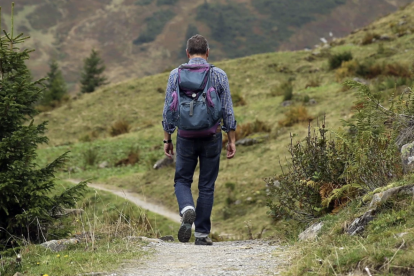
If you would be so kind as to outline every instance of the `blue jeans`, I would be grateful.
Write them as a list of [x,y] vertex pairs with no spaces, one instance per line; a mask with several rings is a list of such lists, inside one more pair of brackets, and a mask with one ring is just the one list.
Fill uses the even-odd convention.
[[199,196],[197,200],[195,225],[195,231],[199,233],[209,234],[211,229],[211,221],[210,219],[213,205],[215,182],[217,178],[219,170],[220,155],[222,147],[222,135],[221,132],[206,138],[198,138],[190,139],[177,136],[176,151],[176,157],[175,188],[175,192],[180,210],[188,206],[195,207],[191,191],[191,186],[193,181],[193,177],[198,160],[200,160],[200,174],[198,186]]

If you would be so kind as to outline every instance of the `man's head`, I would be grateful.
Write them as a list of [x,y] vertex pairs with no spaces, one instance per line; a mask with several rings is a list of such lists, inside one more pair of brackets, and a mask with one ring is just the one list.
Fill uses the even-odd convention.
[[187,42],[187,54],[188,58],[198,57],[202,57],[203,58],[208,59],[209,51],[208,41],[202,36],[198,34],[190,38]]

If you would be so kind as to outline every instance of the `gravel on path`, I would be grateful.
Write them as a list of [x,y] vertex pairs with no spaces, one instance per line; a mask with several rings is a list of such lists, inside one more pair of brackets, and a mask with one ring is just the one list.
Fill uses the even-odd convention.
[[212,246],[196,246],[192,243],[172,243],[166,242],[150,243],[146,246],[146,250],[155,250],[154,254],[149,259],[145,259],[136,264],[129,264],[115,275],[128,276],[148,275],[155,276],[168,276],[219,275],[239,276],[258,275],[280,275],[283,270],[289,263],[289,252],[287,247],[281,246],[268,241],[253,240],[255,241],[245,241],[217,242]]

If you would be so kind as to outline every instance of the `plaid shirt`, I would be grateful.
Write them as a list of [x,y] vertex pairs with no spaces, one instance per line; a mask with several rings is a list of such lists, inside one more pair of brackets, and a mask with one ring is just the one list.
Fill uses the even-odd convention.
[[[230,92],[229,83],[226,73],[222,70],[216,67],[213,67],[213,73],[212,84],[218,93],[221,101],[223,114],[223,123],[222,128],[225,132],[229,132],[231,130],[236,130],[237,125],[234,114],[232,100]],[[176,126],[167,122],[166,116],[169,105],[172,99],[172,94],[176,89],[178,72],[178,68],[175,68],[170,74],[167,86],[166,93],[165,102],[163,112],[163,120],[162,124],[165,131],[171,134],[176,130]],[[192,58],[188,64],[207,64],[206,60],[202,58]]]

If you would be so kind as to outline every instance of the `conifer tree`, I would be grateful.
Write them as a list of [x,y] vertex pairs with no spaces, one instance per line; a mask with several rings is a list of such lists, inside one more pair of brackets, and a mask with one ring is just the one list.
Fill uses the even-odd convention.
[[97,51],[93,49],[89,57],[84,60],[83,70],[81,74],[81,93],[90,93],[95,91],[97,87],[102,85],[107,84],[107,78],[101,74],[105,71],[105,66]]
[[58,65],[56,60],[53,59],[49,64],[50,68],[49,72],[47,74],[46,86],[46,90],[40,104],[48,106],[56,107],[60,102],[67,92],[66,84]]
[[22,50],[15,46],[22,43],[29,38],[22,35],[15,36],[13,30],[13,2],[12,7],[12,21],[10,34],[4,31],[5,36],[0,36],[0,249],[8,244],[12,237],[23,237],[27,240],[34,242],[43,241],[52,231],[51,225],[58,218],[62,208],[74,206],[75,200],[79,198],[85,188],[86,184],[82,182],[60,194],[50,195],[55,187],[55,172],[67,160],[67,152],[51,163],[44,167],[40,167],[36,164],[37,150],[38,145],[48,141],[44,134],[46,129],[46,121],[36,125],[34,117],[37,113],[35,105],[41,97],[44,90],[43,80],[31,81],[30,75],[25,63],[31,50],[26,49]]

